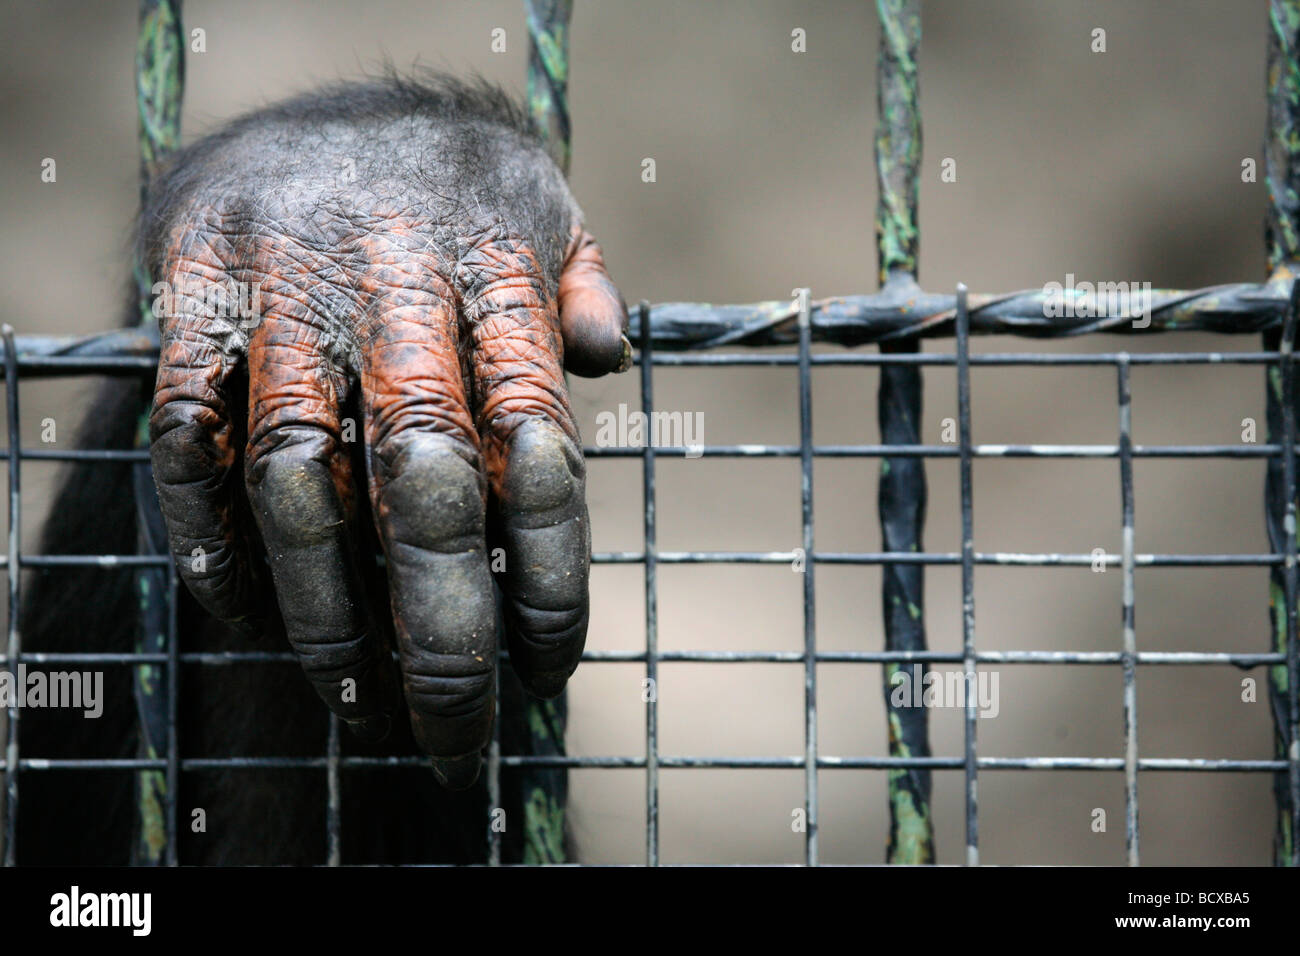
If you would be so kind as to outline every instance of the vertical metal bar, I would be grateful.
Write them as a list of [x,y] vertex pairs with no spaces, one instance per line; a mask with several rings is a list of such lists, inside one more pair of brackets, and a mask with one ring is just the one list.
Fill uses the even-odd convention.
[[875,229],[881,285],[895,274],[916,277],[918,270],[919,234],[917,222],[918,173],[921,151],[918,60],[921,32],[919,0],[875,0],[880,30],[877,66],[877,126],[874,147],[878,193]]
[[[18,399],[18,363],[13,328],[6,323],[0,330],[4,342],[5,386],[8,436],[8,462],[9,522],[7,547],[8,619],[6,650],[7,667],[10,674],[17,674],[20,645],[19,619],[21,447]],[[7,712],[7,738],[5,772],[6,797],[5,806],[5,866],[16,865],[16,825],[19,806],[19,711],[16,694],[11,696]]]
[[818,865],[817,716],[816,703],[817,674],[814,559],[813,462],[811,373],[811,322],[810,289],[798,289],[799,357],[799,397],[800,419],[802,545],[804,557],[803,599],[804,609],[805,785],[805,863],[810,866]]
[[[180,145],[180,130],[185,72],[185,38],[183,29],[181,0],[140,0],[135,66],[140,163],[139,184],[142,204],[146,196],[148,184],[163,160]],[[134,264],[137,292],[137,303],[143,324],[155,321],[150,308],[152,281],[140,261]]]
[[164,801],[166,846],[165,863],[169,866],[179,866],[178,810],[180,763],[177,729],[179,712],[180,678],[181,674],[178,623],[179,577],[175,562],[169,562],[167,569],[167,628],[168,676],[167,749],[166,789]]
[[[656,507],[655,476],[655,459],[653,443],[647,440],[643,452],[644,553],[645,563],[646,686],[648,690],[646,704],[646,857],[648,866],[657,866],[659,862],[659,807],[657,702],[658,688]],[[654,409],[652,348],[649,303],[643,300],[639,307],[641,389],[641,410],[649,417]]]
[[1136,677],[1135,590],[1135,550],[1130,367],[1127,353],[1120,353],[1117,365],[1119,414],[1119,445],[1121,478],[1123,606],[1122,615],[1123,704],[1125,744],[1125,806],[1127,863],[1131,866],[1139,866],[1139,848],[1137,770],[1138,765]]
[[571,130],[567,99],[568,61],[568,32],[572,9],[572,0],[525,0],[528,28],[531,40],[527,82],[527,94],[531,113],[539,129],[550,147],[556,162],[564,173],[568,174],[571,151]]
[[[884,293],[905,297],[917,290],[917,178],[921,149],[917,59],[921,34],[918,0],[876,0],[880,34],[877,68],[878,119],[874,147],[878,196],[875,226],[880,284]],[[888,457],[881,459],[878,498],[883,550],[897,552],[920,551],[928,495],[924,460],[919,457]],[[930,800],[932,780],[927,768],[889,770],[890,835],[886,859],[893,863],[916,864],[934,862],[934,847]],[[924,566],[887,564],[881,568],[885,648],[892,651],[924,651],[927,645],[924,621]],[[921,369],[904,365],[886,365],[879,370],[878,415],[881,442],[892,445],[919,444],[922,389]],[[922,707],[895,707],[891,699],[899,666],[890,664],[881,669],[891,757],[930,757],[927,710]],[[881,352],[915,352],[918,344],[914,340],[881,344]],[[924,679],[924,663],[914,668],[915,679]]]
[[499,662],[495,679],[494,703],[495,715],[492,739],[490,743],[487,765],[487,783],[489,796],[488,817],[488,866],[499,866],[501,862],[501,831],[497,824],[497,814],[502,810],[500,776],[501,740],[501,669],[503,665]]
[[[571,0],[524,0],[530,43],[527,83],[529,106],[532,117],[561,170],[567,175],[571,148],[571,134],[567,96],[569,23],[572,10]],[[564,861],[568,775],[566,767],[524,767],[519,777],[524,799],[524,861],[548,863]],[[551,701],[540,701],[524,694],[525,725],[532,754],[542,756],[564,756],[567,719],[567,697],[563,695]]]
[[336,867],[341,865],[341,803],[340,780],[340,720],[332,712],[329,717],[327,752],[327,801],[326,812],[327,834],[327,866]]
[[1268,127],[1265,144],[1265,172],[1269,201],[1266,217],[1265,233],[1270,269],[1275,272],[1282,267],[1300,261],[1300,0],[1270,0],[1267,77]]
[[[1300,739],[1297,735],[1300,712],[1297,688],[1295,598],[1293,589],[1295,486],[1287,477],[1294,470],[1293,447],[1284,447],[1283,460],[1268,460],[1265,491],[1267,529],[1272,550],[1285,555],[1285,566],[1270,568],[1271,650],[1287,654],[1287,664],[1269,667],[1270,704],[1274,722],[1274,755],[1288,762],[1288,771],[1274,776],[1274,792],[1277,809],[1274,844],[1274,864],[1300,866]],[[1265,231],[1271,282],[1292,284],[1300,273],[1300,0],[1271,0],[1269,7],[1269,37],[1267,83],[1269,121],[1265,145],[1265,173],[1269,200]],[[1290,383],[1293,343],[1290,330],[1266,332],[1263,343],[1268,350],[1286,349],[1284,360],[1267,370],[1266,411],[1269,443],[1286,442],[1288,422],[1293,423],[1295,394]],[[1288,319],[1294,320],[1294,287]]]
[[[178,768],[177,729],[173,694],[178,686],[178,662],[175,625],[174,561],[167,567],[143,568],[135,572],[139,614],[134,645],[138,653],[167,654],[166,670],[153,664],[142,664],[132,670],[133,694],[137,716],[137,756],[147,759],[166,759],[165,770],[139,770],[134,779],[136,815],[130,857],[132,865],[170,865],[176,856],[175,835],[176,775],[171,772]],[[158,503],[151,464],[147,460],[130,466],[137,525],[137,552],[144,555],[169,555],[167,533]],[[137,418],[135,445],[140,448],[148,447],[148,413],[142,411]]]
[[1286,758],[1288,762],[1287,782],[1288,786],[1290,839],[1289,855],[1284,862],[1291,866],[1300,865],[1300,843],[1297,839],[1300,830],[1300,709],[1297,705],[1297,680],[1300,675],[1298,664],[1297,609],[1297,484],[1295,455],[1296,451],[1296,403],[1294,352],[1297,315],[1300,310],[1300,280],[1293,281],[1280,346],[1280,368],[1282,380],[1283,460],[1285,554],[1283,572],[1286,631]]
[[[143,865],[177,864],[176,805],[179,776],[176,697],[179,690],[178,637],[175,626],[176,574],[159,567],[136,572],[140,603],[136,651],[143,653],[169,653],[165,678],[154,665],[142,665],[132,671],[139,729],[138,756],[167,759],[166,770],[141,770],[135,777],[136,820],[131,862]],[[149,184],[162,161],[179,146],[184,77],[185,51],[180,0],[140,0],[135,66],[140,160],[139,181],[142,204]],[[132,477],[137,511],[138,549],[141,554],[169,554],[166,534],[149,463],[134,465]],[[152,280],[141,260],[133,263],[137,302],[141,324],[155,323],[151,310]],[[148,447],[147,403],[143,402],[137,429],[136,447]]]
[[975,637],[972,457],[969,345],[969,317],[966,285],[958,283],[957,289],[956,340],[958,387],[961,528],[963,653],[966,686],[964,724],[964,773],[966,788],[966,864],[972,866],[979,864],[978,839],[976,727],[977,681]]

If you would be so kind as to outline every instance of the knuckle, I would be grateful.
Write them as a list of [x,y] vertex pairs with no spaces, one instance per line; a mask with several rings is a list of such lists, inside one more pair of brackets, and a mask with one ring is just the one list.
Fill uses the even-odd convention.
[[305,672],[316,682],[338,683],[350,676],[354,676],[357,668],[369,659],[369,635],[352,633],[345,635],[315,635],[312,639],[294,638],[290,642]]
[[[220,619],[229,621],[239,619],[247,612],[252,584],[244,567],[234,549],[223,543],[205,545],[197,544],[198,539],[180,540],[173,538],[174,559],[180,577],[194,598],[210,613]],[[202,563],[194,561],[195,548],[202,548],[205,554]]]
[[585,638],[588,615],[585,600],[585,587],[582,595],[563,602],[557,610],[533,606],[517,598],[512,599],[509,611],[513,624],[519,632],[519,636],[535,649],[541,651],[571,651],[575,641]]
[[260,523],[285,542],[300,545],[320,543],[333,539],[342,520],[338,498],[329,463],[335,447],[332,439],[324,433],[308,429],[294,429],[272,450],[264,453],[249,465],[248,488]]
[[532,418],[517,426],[505,439],[506,467],[501,486],[502,502],[511,510],[528,513],[546,512],[572,505],[582,500],[585,480],[585,464],[575,444],[560,427],[548,419]]
[[156,478],[163,485],[182,484],[201,480],[222,472],[233,464],[235,456],[230,429],[215,410],[206,405],[188,402],[172,402],[156,408],[150,418],[150,452]]
[[[226,594],[240,570],[239,564],[232,548],[222,541],[203,540],[199,538],[174,536],[172,544],[181,577],[192,590],[216,597]],[[204,559],[200,562],[194,560],[196,550],[202,552]]]
[[485,715],[491,700],[494,684],[494,676],[490,667],[485,668],[483,663],[471,657],[446,657],[438,666],[418,669],[406,668],[406,680],[409,700],[413,709],[425,716],[443,719],[481,717]]
[[439,370],[434,369],[415,376],[407,375],[402,383],[402,391],[388,383],[370,393],[371,407],[367,424],[367,442],[377,450],[378,464],[386,467],[386,461],[397,457],[409,437],[418,435],[435,434],[456,445],[462,454],[472,459],[478,439],[471,419],[465,408],[465,398],[462,385],[455,377],[459,373],[448,369]]
[[[329,424],[327,415],[293,414],[282,412],[277,414],[261,416],[254,426],[250,439],[248,453],[250,477],[256,476],[269,460],[282,456],[314,461],[323,464],[329,464],[341,450],[336,425]],[[293,408],[295,413],[301,409]]]
[[378,511],[394,537],[422,547],[437,547],[468,536],[482,536],[484,524],[484,510],[482,477],[477,467],[468,460],[465,451],[449,437],[437,434],[409,434],[386,447],[381,457],[384,463]]

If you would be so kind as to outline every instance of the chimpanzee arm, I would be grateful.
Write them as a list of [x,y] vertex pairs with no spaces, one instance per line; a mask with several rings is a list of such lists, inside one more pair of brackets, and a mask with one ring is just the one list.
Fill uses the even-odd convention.
[[[590,547],[583,455],[562,372],[594,376],[628,367],[627,311],[560,173],[530,133],[521,113],[499,91],[440,79],[421,84],[392,78],[311,95],[253,114],[182,152],[152,190],[144,220],[145,258],[169,299],[160,319],[162,350],[151,421],[151,454],[160,500],[181,575],[200,603],[224,620],[256,627],[278,608],[290,641],[323,701],[364,737],[384,735],[396,694],[380,638],[383,616],[391,613],[415,738],[449,787],[472,783],[491,731],[498,622],[504,626],[513,665],[528,691],[543,697],[558,695],[579,661],[587,629]],[[366,494],[386,560],[390,607],[374,606],[362,584],[358,552],[358,496]],[[352,396],[359,398],[365,456],[351,456],[343,410]],[[232,406],[232,381],[247,372],[247,435]],[[503,623],[497,621],[493,574],[506,597]],[[258,572],[263,541],[272,580]],[[504,572],[490,563],[497,547],[504,549]]]

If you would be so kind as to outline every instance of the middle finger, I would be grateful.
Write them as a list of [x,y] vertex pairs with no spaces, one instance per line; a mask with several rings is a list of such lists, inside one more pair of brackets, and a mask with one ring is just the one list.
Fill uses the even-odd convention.
[[435,758],[435,769],[445,784],[455,789],[469,786],[478,775],[481,750],[489,740],[494,713],[497,613],[485,542],[484,483],[480,472],[478,446],[461,375],[457,321],[451,297],[443,290],[421,292],[405,289],[398,300],[380,303],[371,323],[372,338],[363,349],[361,379],[371,475],[370,490],[376,520],[386,556],[395,629],[414,734],[420,747]]

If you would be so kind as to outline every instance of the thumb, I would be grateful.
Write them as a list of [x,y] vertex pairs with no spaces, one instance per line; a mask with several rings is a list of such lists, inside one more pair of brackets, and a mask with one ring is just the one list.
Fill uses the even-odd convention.
[[626,371],[631,365],[631,345],[626,337],[628,314],[624,300],[608,274],[598,244],[587,231],[576,232],[561,274],[558,291],[558,302],[565,355],[564,362],[567,371],[583,377],[597,377],[612,372]]

